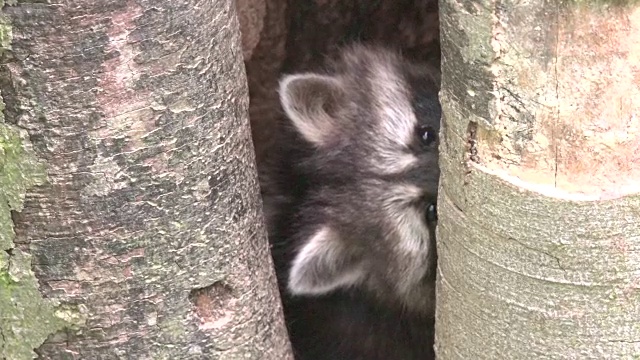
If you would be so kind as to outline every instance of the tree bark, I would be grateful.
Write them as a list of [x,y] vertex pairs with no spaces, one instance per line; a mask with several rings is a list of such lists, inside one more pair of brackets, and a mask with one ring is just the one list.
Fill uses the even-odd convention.
[[441,149],[442,187],[439,200],[436,350],[439,359],[627,359],[640,357],[640,159],[640,96],[640,7],[632,1],[465,1],[440,0],[442,47],[442,86],[443,124]]
[[0,198],[10,206],[0,211],[0,358],[19,360],[36,356],[49,359],[292,359],[265,233],[248,121],[248,94],[234,0],[206,2],[157,0],[101,1],[91,0],[65,1],[57,0],[4,6],[0,22],[1,67],[0,88],[6,106],[0,124]]

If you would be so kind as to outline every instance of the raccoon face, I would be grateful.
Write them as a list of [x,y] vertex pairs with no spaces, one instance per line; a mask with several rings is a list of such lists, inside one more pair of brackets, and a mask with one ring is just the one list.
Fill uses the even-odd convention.
[[340,289],[357,289],[367,291],[382,301],[400,304],[403,308],[423,312],[432,312],[434,292],[436,203],[439,176],[438,157],[438,140],[441,110],[438,100],[438,80],[436,75],[424,68],[410,64],[392,52],[360,46],[346,50],[326,73],[309,73],[285,76],[280,83],[281,103],[295,130],[313,149],[299,166],[309,180],[310,189],[296,217],[297,225],[293,241],[298,246],[289,269],[288,290],[293,295],[319,296]]

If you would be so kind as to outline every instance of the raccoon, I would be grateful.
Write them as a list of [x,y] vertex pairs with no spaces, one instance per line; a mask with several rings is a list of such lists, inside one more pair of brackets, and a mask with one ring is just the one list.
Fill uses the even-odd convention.
[[270,164],[265,188],[276,190],[263,194],[270,241],[283,301],[285,316],[296,358],[303,360],[406,360],[434,358],[433,343],[436,256],[435,247],[436,204],[439,176],[438,151],[441,110],[438,99],[439,73],[425,65],[411,63],[395,52],[384,48],[352,44],[320,72],[286,75],[281,79],[279,91],[281,103],[290,124],[281,131],[274,163]]

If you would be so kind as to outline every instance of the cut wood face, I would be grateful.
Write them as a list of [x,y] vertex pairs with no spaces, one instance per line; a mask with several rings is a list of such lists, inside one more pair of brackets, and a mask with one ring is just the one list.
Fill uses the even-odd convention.
[[494,112],[491,118],[480,120],[476,135],[476,155],[472,164],[485,168],[508,181],[518,182],[527,189],[555,197],[582,200],[615,199],[640,190],[640,103],[636,99],[640,98],[640,10],[637,5],[612,6],[603,3],[596,8],[568,5],[559,12],[542,12],[535,15],[519,16],[517,11],[512,11],[512,16],[495,29],[494,49],[499,60],[491,66],[496,76],[491,98],[487,102]]

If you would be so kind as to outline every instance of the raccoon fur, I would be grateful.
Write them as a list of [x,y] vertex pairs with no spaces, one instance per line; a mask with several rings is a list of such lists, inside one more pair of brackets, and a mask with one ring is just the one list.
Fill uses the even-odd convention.
[[438,100],[439,74],[437,70],[409,62],[393,51],[377,47],[353,45],[343,49],[340,57],[318,72],[287,75],[281,79],[279,91],[281,103],[288,120],[281,132],[273,162],[263,180],[264,201],[270,240],[284,306],[285,316],[296,358],[303,360],[423,360],[433,358],[433,338],[436,256],[435,247],[436,204],[439,176],[438,151],[441,110]]

